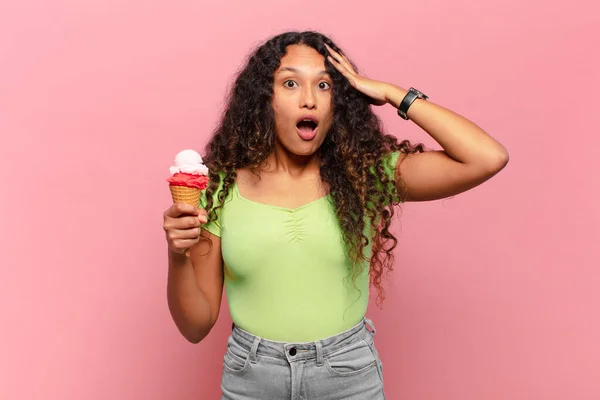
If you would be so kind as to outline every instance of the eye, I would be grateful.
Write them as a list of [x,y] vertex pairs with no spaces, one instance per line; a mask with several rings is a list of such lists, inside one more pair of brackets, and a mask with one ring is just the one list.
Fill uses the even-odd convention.
[[286,80],[284,83],[284,87],[289,88],[293,88],[297,86],[297,83],[295,81],[291,80]]
[[328,82],[320,82],[318,86],[320,90],[326,90],[332,87],[331,86]]

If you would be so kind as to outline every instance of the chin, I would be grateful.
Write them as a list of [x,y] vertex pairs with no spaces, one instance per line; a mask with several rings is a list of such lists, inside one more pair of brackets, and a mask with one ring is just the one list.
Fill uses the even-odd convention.
[[322,144],[323,140],[319,140],[316,138],[311,141],[306,142],[299,139],[301,141],[292,140],[287,143],[279,141],[279,145],[287,152],[292,154],[296,156],[305,157],[313,156],[317,153],[319,149]]
[[307,157],[315,155],[319,149],[318,146],[316,149],[315,147],[311,145],[310,148],[303,148],[297,147],[292,149],[288,148],[288,151],[293,154],[297,156]]

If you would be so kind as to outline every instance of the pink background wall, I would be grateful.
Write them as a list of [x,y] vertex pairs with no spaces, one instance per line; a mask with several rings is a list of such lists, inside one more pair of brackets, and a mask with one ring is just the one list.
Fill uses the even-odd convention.
[[[433,100],[473,119],[509,148],[512,160],[501,174],[483,186],[450,200],[405,206],[396,231],[401,240],[395,273],[388,283],[388,298],[383,310],[372,307],[369,313],[378,328],[377,341],[384,364],[387,394],[390,399],[447,400],[583,400],[600,399],[600,223],[597,148],[600,143],[598,46],[600,11],[591,3],[507,0],[471,1],[380,1],[353,5],[347,1],[261,2],[19,0],[0,4],[0,166],[2,227],[0,245],[0,399],[28,399],[216,399],[219,394],[221,359],[231,323],[225,306],[215,329],[201,345],[189,345],[178,333],[169,316],[165,296],[166,265],[162,213],[171,203],[165,179],[174,153],[189,146],[201,151],[219,115],[226,87],[252,46],[281,30],[313,28],[332,35],[370,77],[424,90]],[[391,133],[432,144],[426,136],[388,107],[378,110]]]

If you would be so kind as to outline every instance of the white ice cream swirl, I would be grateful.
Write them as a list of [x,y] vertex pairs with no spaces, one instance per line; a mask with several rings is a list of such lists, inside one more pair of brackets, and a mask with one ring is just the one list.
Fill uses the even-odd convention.
[[204,165],[201,157],[196,151],[187,149],[182,151],[177,154],[174,161],[174,165],[169,168],[169,172],[173,175],[177,173],[185,173],[199,175],[208,175],[208,168]]

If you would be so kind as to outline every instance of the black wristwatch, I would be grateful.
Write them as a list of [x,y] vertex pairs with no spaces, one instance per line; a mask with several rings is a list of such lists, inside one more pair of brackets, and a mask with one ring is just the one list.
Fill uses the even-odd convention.
[[407,112],[412,104],[416,99],[422,99],[426,100],[430,98],[423,93],[411,87],[401,102],[398,108],[398,114],[402,119],[408,120]]

